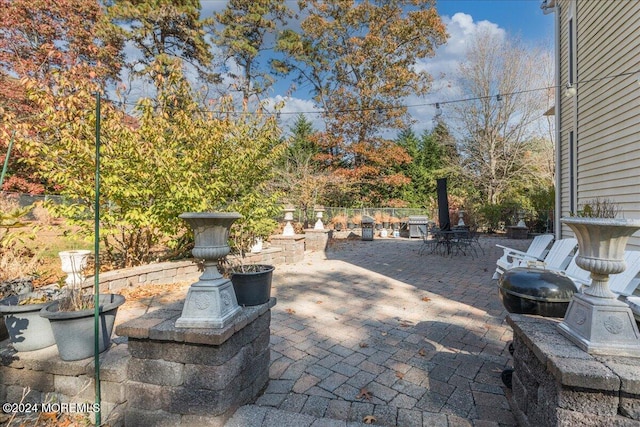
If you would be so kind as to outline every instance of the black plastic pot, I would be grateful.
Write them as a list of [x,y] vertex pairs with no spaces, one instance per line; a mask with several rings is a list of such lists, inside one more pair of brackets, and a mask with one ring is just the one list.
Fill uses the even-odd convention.
[[511,313],[539,315],[545,317],[564,317],[570,301],[572,297],[578,290],[573,281],[564,275],[553,271],[535,268],[513,268],[505,272],[501,277],[498,284],[500,298],[505,308]]
[[246,267],[257,270],[249,272],[234,272],[231,276],[231,281],[233,285],[238,304],[241,306],[251,306],[263,304],[269,301],[271,291],[272,275],[275,267],[270,265],[252,265]]

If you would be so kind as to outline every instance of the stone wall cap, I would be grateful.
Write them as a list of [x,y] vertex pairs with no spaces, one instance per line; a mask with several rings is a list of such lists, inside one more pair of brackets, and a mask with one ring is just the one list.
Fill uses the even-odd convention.
[[510,313],[507,317],[507,322],[513,329],[514,336],[518,336],[526,346],[530,348],[541,363],[546,366],[549,371],[559,383],[565,386],[594,390],[611,391],[623,391],[633,394],[640,394],[640,358],[622,357],[613,358],[604,356],[591,355],[579,348],[560,333],[557,326],[561,319]]
[[296,235],[288,236],[278,235],[272,236],[270,237],[270,241],[284,240],[295,240],[293,241],[301,240],[305,238],[305,234],[294,234]]
[[223,328],[175,328],[175,322],[181,316],[181,311],[176,309],[184,303],[177,303],[165,309],[155,311],[119,325],[116,329],[117,335],[138,339],[148,339],[162,341],[184,342],[194,344],[221,345],[238,331],[272,308],[276,303],[276,298],[272,297],[267,303],[256,306],[245,307]]

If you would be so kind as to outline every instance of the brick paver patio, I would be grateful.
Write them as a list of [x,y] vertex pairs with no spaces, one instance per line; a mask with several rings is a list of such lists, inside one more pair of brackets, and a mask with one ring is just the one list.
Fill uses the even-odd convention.
[[306,253],[302,263],[278,266],[274,274],[273,294],[279,300],[272,312],[272,351],[269,386],[253,405],[241,408],[226,426],[338,426],[359,425],[369,414],[375,417],[375,425],[410,427],[419,426],[516,426],[500,377],[501,371],[512,363],[506,345],[511,339],[511,332],[504,320],[506,313],[498,298],[496,283],[491,278],[500,253],[494,244],[501,243],[516,248],[526,248],[529,241],[484,237],[480,238],[485,255],[444,257],[436,254],[419,254],[422,242],[416,239],[377,239],[373,241],[337,241],[325,252]]

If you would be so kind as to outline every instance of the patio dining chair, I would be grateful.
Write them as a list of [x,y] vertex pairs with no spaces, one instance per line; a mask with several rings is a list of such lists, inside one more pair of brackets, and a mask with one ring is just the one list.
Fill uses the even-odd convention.
[[433,233],[434,227],[428,228],[427,225],[418,225],[417,228],[423,243],[418,253],[422,254],[428,251],[428,253],[433,253],[437,244],[437,241]]
[[511,267],[514,261],[525,259],[538,259],[542,258],[547,248],[554,238],[553,234],[545,234],[534,237],[534,238],[529,247],[525,252],[500,245],[495,245],[498,247],[503,249],[503,254],[496,262],[496,270],[493,276],[493,279],[498,279],[504,272],[506,270]]

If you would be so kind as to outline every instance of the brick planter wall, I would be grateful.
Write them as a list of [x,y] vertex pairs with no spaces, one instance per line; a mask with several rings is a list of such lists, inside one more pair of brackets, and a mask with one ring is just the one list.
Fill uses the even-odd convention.
[[175,321],[181,314],[182,304],[175,305],[170,308],[151,313],[118,326],[117,333],[128,337],[130,356],[125,393],[128,400],[125,415],[125,424],[129,426],[175,425],[222,426],[238,407],[253,400],[267,384],[270,356],[269,348],[271,309],[276,303],[273,297],[268,303],[258,306],[244,308],[226,328],[216,329],[175,328]]
[[640,425],[640,358],[613,356],[594,356],[583,351],[560,334],[557,329],[558,319],[545,318],[514,314],[510,314],[506,319],[513,329],[514,365],[512,400],[513,411],[521,426],[549,427],[554,426],[623,426]]
[[327,249],[328,243],[333,234],[332,230],[327,230],[305,229],[305,244],[306,250],[317,251],[323,251]]
[[[61,360],[54,345],[40,350],[16,353],[11,347],[3,346],[0,350],[0,401],[12,403],[64,403],[93,404],[95,400],[94,364],[93,358],[70,362]],[[128,361],[130,357],[125,344],[113,344],[111,348],[100,355],[101,403],[101,420],[112,426],[122,425],[126,396],[125,387]],[[25,399],[21,400],[26,387],[30,389]],[[61,410],[51,412],[71,412]],[[88,411],[89,416],[94,414]]]
[[[166,284],[196,281],[201,273],[198,269],[198,265],[191,259],[187,259],[180,261],[175,261],[156,263],[130,268],[111,271],[100,274],[100,291],[103,293],[114,293],[121,289],[129,287],[135,287],[146,284]],[[87,286],[92,286],[93,282],[93,276],[86,279]]]
[[[268,382],[270,355],[269,349],[271,310],[276,301],[273,297],[267,304],[244,308],[227,327],[220,329],[175,329],[175,320],[181,315],[183,302],[177,303],[124,323],[115,328],[120,337],[111,347],[100,355],[100,364],[102,421],[113,427],[126,426],[182,425],[187,426],[222,426],[238,407],[254,400]],[[91,404],[95,403],[94,358],[70,362],[59,359],[56,346],[30,352],[17,352],[5,344],[0,350],[0,401],[12,403],[34,403],[53,402]],[[24,400],[22,396],[27,387],[31,390]]]
[[283,236],[279,235],[277,236],[271,236],[270,241],[273,247],[282,248],[284,256],[284,263],[289,264],[299,262],[304,259],[305,243],[305,235]]

